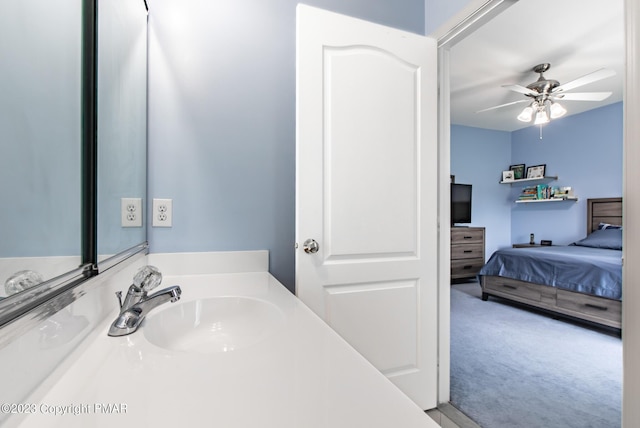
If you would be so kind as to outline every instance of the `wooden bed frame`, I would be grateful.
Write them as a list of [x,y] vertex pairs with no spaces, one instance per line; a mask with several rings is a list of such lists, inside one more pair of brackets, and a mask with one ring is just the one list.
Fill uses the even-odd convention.
[[[482,292],[482,300],[487,300],[489,296],[495,296],[522,303],[566,316],[572,317],[619,329],[621,329],[621,301],[560,289],[546,285],[533,283],[497,276],[483,276],[481,280]],[[587,235],[597,229],[600,222],[622,226],[622,198],[600,198],[587,200]]]

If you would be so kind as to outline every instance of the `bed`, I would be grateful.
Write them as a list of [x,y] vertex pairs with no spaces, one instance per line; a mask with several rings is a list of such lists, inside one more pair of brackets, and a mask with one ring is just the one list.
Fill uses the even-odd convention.
[[490,295],[522,303],[556,313],[619,329],[621,328],[622,268],[622,198],[601,198],[587,200],[587,237],[568,246],[555,246],[505,249],[496,251],[482,268],[478,275],[482,289],[482,299],[486,301]]

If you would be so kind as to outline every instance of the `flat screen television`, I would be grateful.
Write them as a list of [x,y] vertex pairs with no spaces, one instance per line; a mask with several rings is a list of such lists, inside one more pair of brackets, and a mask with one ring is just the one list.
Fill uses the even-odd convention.
[[472,193],[472,185],[468,184],[451,183],[451,225],[460,224],[471,223]]

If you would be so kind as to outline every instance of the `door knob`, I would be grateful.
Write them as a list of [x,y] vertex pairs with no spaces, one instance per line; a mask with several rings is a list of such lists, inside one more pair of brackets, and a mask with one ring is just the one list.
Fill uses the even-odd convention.
[[319,249],[319,245],[315,240],[311,239],[307,239],[303,244],[303,248],[306,253],[311,254],[316,253]]

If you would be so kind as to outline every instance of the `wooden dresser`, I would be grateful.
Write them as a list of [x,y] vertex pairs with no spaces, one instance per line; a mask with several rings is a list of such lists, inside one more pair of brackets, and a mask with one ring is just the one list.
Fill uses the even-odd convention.
[[455,280],[475,277],[485,262],[485,227],[451,227],[451,280]]

